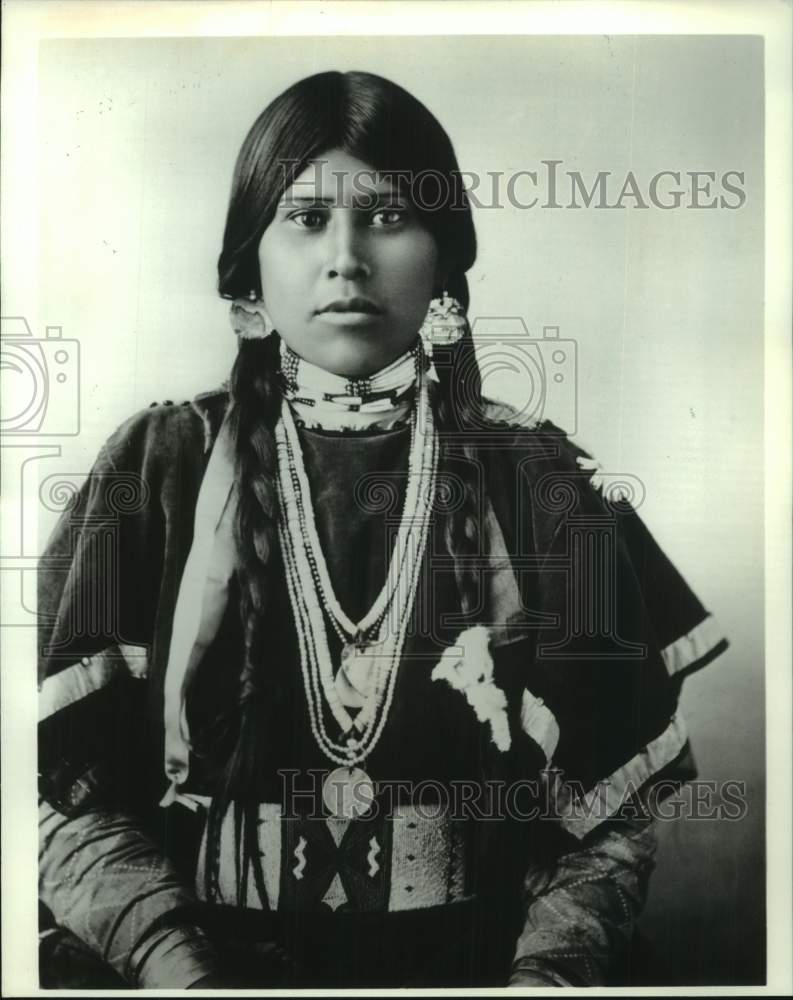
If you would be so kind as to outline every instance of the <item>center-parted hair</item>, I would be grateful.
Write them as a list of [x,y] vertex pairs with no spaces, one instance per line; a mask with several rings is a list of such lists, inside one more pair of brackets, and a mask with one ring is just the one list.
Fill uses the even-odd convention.
[[451,141],[438,121],[421,102],[395,83],[366,72],[331,72],[310,76],[287,89],[261,113],[246,136],[236,162],[222,250],[218,265],[220,295],[232,298],[245,296],[251,291],[261,294],[258,249],[263,233],[272,220],[283,193],[311,163],[332,149],[339,149],[392,177],[412,202],[419,219],[436,240],[440,256],[452,265],[447,289],[467,307],[468,292],[465,274],[476,258],[476,239],[470,208]]
[[[413,206],[419,221],[433,236],[447,272],[446,289],[467,307],[469,298],[465,274],[477,257],[473,220],[452,144],[443,127],[424,105],[397,84],[364,72],[325,72],[300,80],[275,99],[257,118],[246,137],[236,162],[222,248],[218,263],[218,291],[228,299],[262,293],[258,246],[286,189],[314,161],[335,148],[392,177]],[[230,381],[232,433],[239,500],[235,534],[245,655],[232,714],[225,713],[204,735],[205,751],[213,741],[227,757],[208,821],[205,888],[209,899],[216,893],[220,823],[229,803],[236,801],[237,834],[243,860],[240,884],[245,887],[251,869],[264,906],[266,901],[256,843],[256,778],[263,770],[260,708],[267,696],[266,640],[262,633],[272,553],[277,542],[276,452],[273,433],[282,401],[277,376],[279,361],[278,338],[275,334],[263,340],[241,340]],[[456,451],[469,449],[460,433],[481,426],[481,384],[469,327],[445,364],[438,366],[439,385],[434,404],[440,437],[454,435]],[[462,610],[469,613],[476,606],[475,573],[464,565],[464,557],[481,554],[481,499],[475,461],[459,463],[461,503],[443,515],[445,544],[453,559]]]

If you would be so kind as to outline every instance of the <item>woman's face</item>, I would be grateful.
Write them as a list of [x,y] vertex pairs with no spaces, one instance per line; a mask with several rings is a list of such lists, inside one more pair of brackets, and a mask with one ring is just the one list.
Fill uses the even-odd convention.
[[410,204],[387,179],[378,176],[372,167],[338,149],[319,156],[287,189],[260,243],[259,256],[264,306],[284,342],[302,358],[329,371],[346,376],[365,376],[383,367],[401,355],[415,339],[436,286],[438,251],[434,237],[420,224]]

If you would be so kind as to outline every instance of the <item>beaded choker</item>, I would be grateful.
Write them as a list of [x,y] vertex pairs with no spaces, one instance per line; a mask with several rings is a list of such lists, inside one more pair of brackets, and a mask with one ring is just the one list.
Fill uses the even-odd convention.
[[374,424],[384,429],[407,421],[411,411],[413,392],[419,371],[429,364],[418,341],[401,356],[381,370],[366,377],[346,377],[331,373],[303,359],[288,347],[282,339],[280,348],[281,360],[280,376],[283,393],[301,422],[305,425],[339,429],[355,429],[366,428]]

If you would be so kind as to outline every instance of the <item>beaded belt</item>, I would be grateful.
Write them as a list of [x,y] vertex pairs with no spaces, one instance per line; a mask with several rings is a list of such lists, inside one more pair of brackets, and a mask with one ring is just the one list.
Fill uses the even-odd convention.
[[[287,911],[403,911],[458,902],[471,898],[465,886],[465,824],[414,806],[396,806],[388,819],[284,818],[280,804],[264,803],[259,807],[258,846],[269,909]],[[236,862],[233,808],[227,811],[220,830],[217,902],[263,909],[251,871],[244,888],[238,890],[240,864]],[[197,891],[205,900],[204,885],[206,831],[198,858]]]

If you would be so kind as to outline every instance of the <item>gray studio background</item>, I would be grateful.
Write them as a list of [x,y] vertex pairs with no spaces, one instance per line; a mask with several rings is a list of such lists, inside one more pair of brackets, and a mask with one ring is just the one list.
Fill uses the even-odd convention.
[[[41,44],[39,80],[40,160],[39,297],[38,305],[5,301],[4,314],[31,314],[38,326],[57,325],[80,343],[80,435],[62,439],[62,453],[39,471],[86,473],[101,442],[126,416],[156,400],[180,401],[225,379],[235,350],[224,303],[215,296],[215,272],[233,163],[244,133],[266,103],[293,80],[319,70],[361,68],[392,77],[425,102],[450,132],[463,171],[542,170],[541,160],[562,160],[561,170],[579,170],[589,183],[601,169],[621,179],[631,169],[643,187],[657,171],[744,171],[746,202],[738,209],[475,209],[480,251],[471,279],[471,316],[522,316],[534,337],[548,324],[576,342],[578,356],[577,441],[597,456],[607,471],[632,473],[647,487],[641,515],[708,609],[717,614],[733,645],[727,654],[686,683],[683,707],[703,779],[745,781],[749,810],[742,821],[684,820],[660,823],[661,852],[643,927],[657,950],[658,981],[723,984],[761,981],[764,975],[763,496],[763,40],[739,37],[493,37],[456,38],[325,38],[59,41]],[[520,400],[523,386],[503,375],[489,390]],[[42,509],[39,535],[46,536],[55,515]]]

